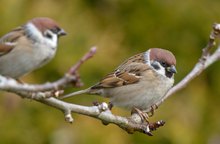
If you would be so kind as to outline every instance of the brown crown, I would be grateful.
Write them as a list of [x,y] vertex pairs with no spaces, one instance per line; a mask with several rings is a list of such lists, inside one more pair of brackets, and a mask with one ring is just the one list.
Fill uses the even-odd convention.
[[47,29],[52,29],[59,28],[59,25],[52,19],[45,17],[38,17],[36,18],[35,18],[29,21],[30,22],[31,22],[42,32],[43,32]]
[[150,60],[163,61],[167,63],[169,65],[176,65],[176,60],[174,55],[169,51],[164,49],[156,48],[152,48],[150,52]]

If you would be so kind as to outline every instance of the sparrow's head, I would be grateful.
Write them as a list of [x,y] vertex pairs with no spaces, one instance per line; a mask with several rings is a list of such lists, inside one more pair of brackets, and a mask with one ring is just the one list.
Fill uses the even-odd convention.
[[25,27],[27,30],[28,36],[34,40],[32,41],[40,41],[44,43],[53,46],[51,47],[56,47],[57,45],[58,39],[61,35],[62,36],[66,35],[66,32],[61,28],[60,27],[54,20],[46,17],[36,17],[38,18],[34,18],[29,21],[28,22],[25,26]]
[[176,60],[174,55],[169,51],[164,49],[156,48],[152,48],[148,50],[149,54],[150,65],[159,73],[166,76],[166,77],[171,78],[172,78],[175,73],[177,73],[176,66],[175,68],[176,64]]

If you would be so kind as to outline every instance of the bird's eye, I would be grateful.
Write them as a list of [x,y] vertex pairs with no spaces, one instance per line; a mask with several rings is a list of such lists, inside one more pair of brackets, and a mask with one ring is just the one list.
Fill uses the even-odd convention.
[[166,67],[167,66],[166,62],[162,61],[160,62],[163,67]]

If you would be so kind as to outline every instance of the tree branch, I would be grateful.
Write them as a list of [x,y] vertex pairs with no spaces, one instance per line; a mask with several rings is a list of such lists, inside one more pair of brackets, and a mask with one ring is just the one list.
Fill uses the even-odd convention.
[[159,106],[165,100],[173,94],[187,86],[188,83],[203,72],[206,68],[220,59],[220,44],[217,48],[214,53],[211,54],[210,51],[215,45],[215,40],[220,37],[220,24],[214,24],[213,27],[213,29],[209,37],[209,40],[207,46],[202,50],[203,52],[201,57],[197,63],[195,65],[191,72],[177,84],[167,92],[166,96],[159,102],[158,101],[157,106]]
[[[146,123],[142,122],[141,118],[136,114],[132,114],[132,116],[128,118],[114,115],[111,112],[108,106],[105,102],[95,106],[83,106],[65,102],[56,98],[64,91],[62,89],[66,87],[71,84],[78,86],[82,85],[79,76],[77,72],[80,67],[83,63],[94,55],[96,51],[96,47],[92,47],[90,51],[81,58],[64,76],[55,82],[38,85],[22,84],[17,82],[17,81],[10,78],[6,78],[0,75],[0,90],[7,91],[15,93],[24,98],[32,99],[47,105],[55,108],[63,112],[65,116],[65,120],[71,123],[74,121],[72,117],[71,113],[76,113],[85,115],[93,117],[98,119],[102,121],[106,125],[110,123],[114,124],[125,130],[129,133],[134,133],[132,132],[138,131],[150,135],[152,135],[151,131],[155,130],[160,127],[164,125],[164,121],[159,121],[152,123]],[[209,66],[220,59],[220,46],[217,47],[216,51],[211,54],[210,50],[215,44],[215,40],[220,37],[220,24],[214,24],[212,32],[211,32],[207,46],[203,50],[203,52],[201,57],[192,70],[188,75],[171,89],[168,92],[165,96],[161,101],[157,103],[158,106],[165,100],[173,94],[183,88],[192,80],[200,74]]]
[[84,55],[76,64],[72,66],[66,74],[61,78],[54,82],[50,83],[49,82],[44,84],[38,85],[33,85],[22,83],[18,83],[16,80],[9,78],[4,77],[0,75],[0,90],[3,90],[16,93],[17,93],[17,91],[37,92],[51,91],[59,90],[59,89],[67,87],[70,84],[72,84],[76,86],[81,86],[82,84],[79,76],[77,73],[78,70],[82,64],[93,56],[96,52],[96,47],[92,47],[89,52]]

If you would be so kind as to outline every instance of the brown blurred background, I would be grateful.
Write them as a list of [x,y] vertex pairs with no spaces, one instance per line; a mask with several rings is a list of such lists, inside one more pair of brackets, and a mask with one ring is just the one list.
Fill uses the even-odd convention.
[[[88,51],[90,47],[95,45],[99,48],[94,58],[85,63],[80,70],[81,76],[85,84],[84,88],[95,83],[103,76],[112,70],[127,58],[133,55],[144,51],[151,47],[161,47],[171,50],[175,55],[177,59],[177,69],[176,82],[180,81],[192,68],[197,61],[201,54],[201,49],[206,45],[213,22],[220,22],[220,0],[214,0],[210,1],[206,0],[195,1],[191,0],[180,1],[170,0],[159,1],[155,0],[67,0],[63,1],[57,0],[0,0],[0,21],[1,25],[0,32],[0,37],[17,26],[22,24],[33,17],[44,16],[53,18],[68,32],[68,36],[60,38],[59,49],[55,59],[46,66],[24,77],[23,81],[30,83],[42,83],[55,80],[63,76],[70,66],[74,64],[82,55]],[[219,75],[220,71],[220,62],[213,65],[192,82],[184,89],[174,95],[162,104],[150,120],[153,121],[162,119],[166,121],[166,125],[155,132],[153,137],[149,137],[139,133],[131,135],[113,125],[103,126],[101,122],[92,118],[76,114],[74,114],[75,121],[72,125],[65,122],[63,114],[57,110],[34,101],[23,99],[10,93],[0,92],[0,143],[5,144],[11,143],[22,144],[102,144],[140,144],[145,143],[162,144],[220,144],[220,79]],[[85,105],[91,105],[92,101],[108,101],[99,97],[86,95],[84,96],[77,96],[67,100],[70,102]],[[119,115],[127,116],[130,113],[120,108],[114,108],[113,112]],[[80,89],[73,88],[69,88],[68,92]]]

